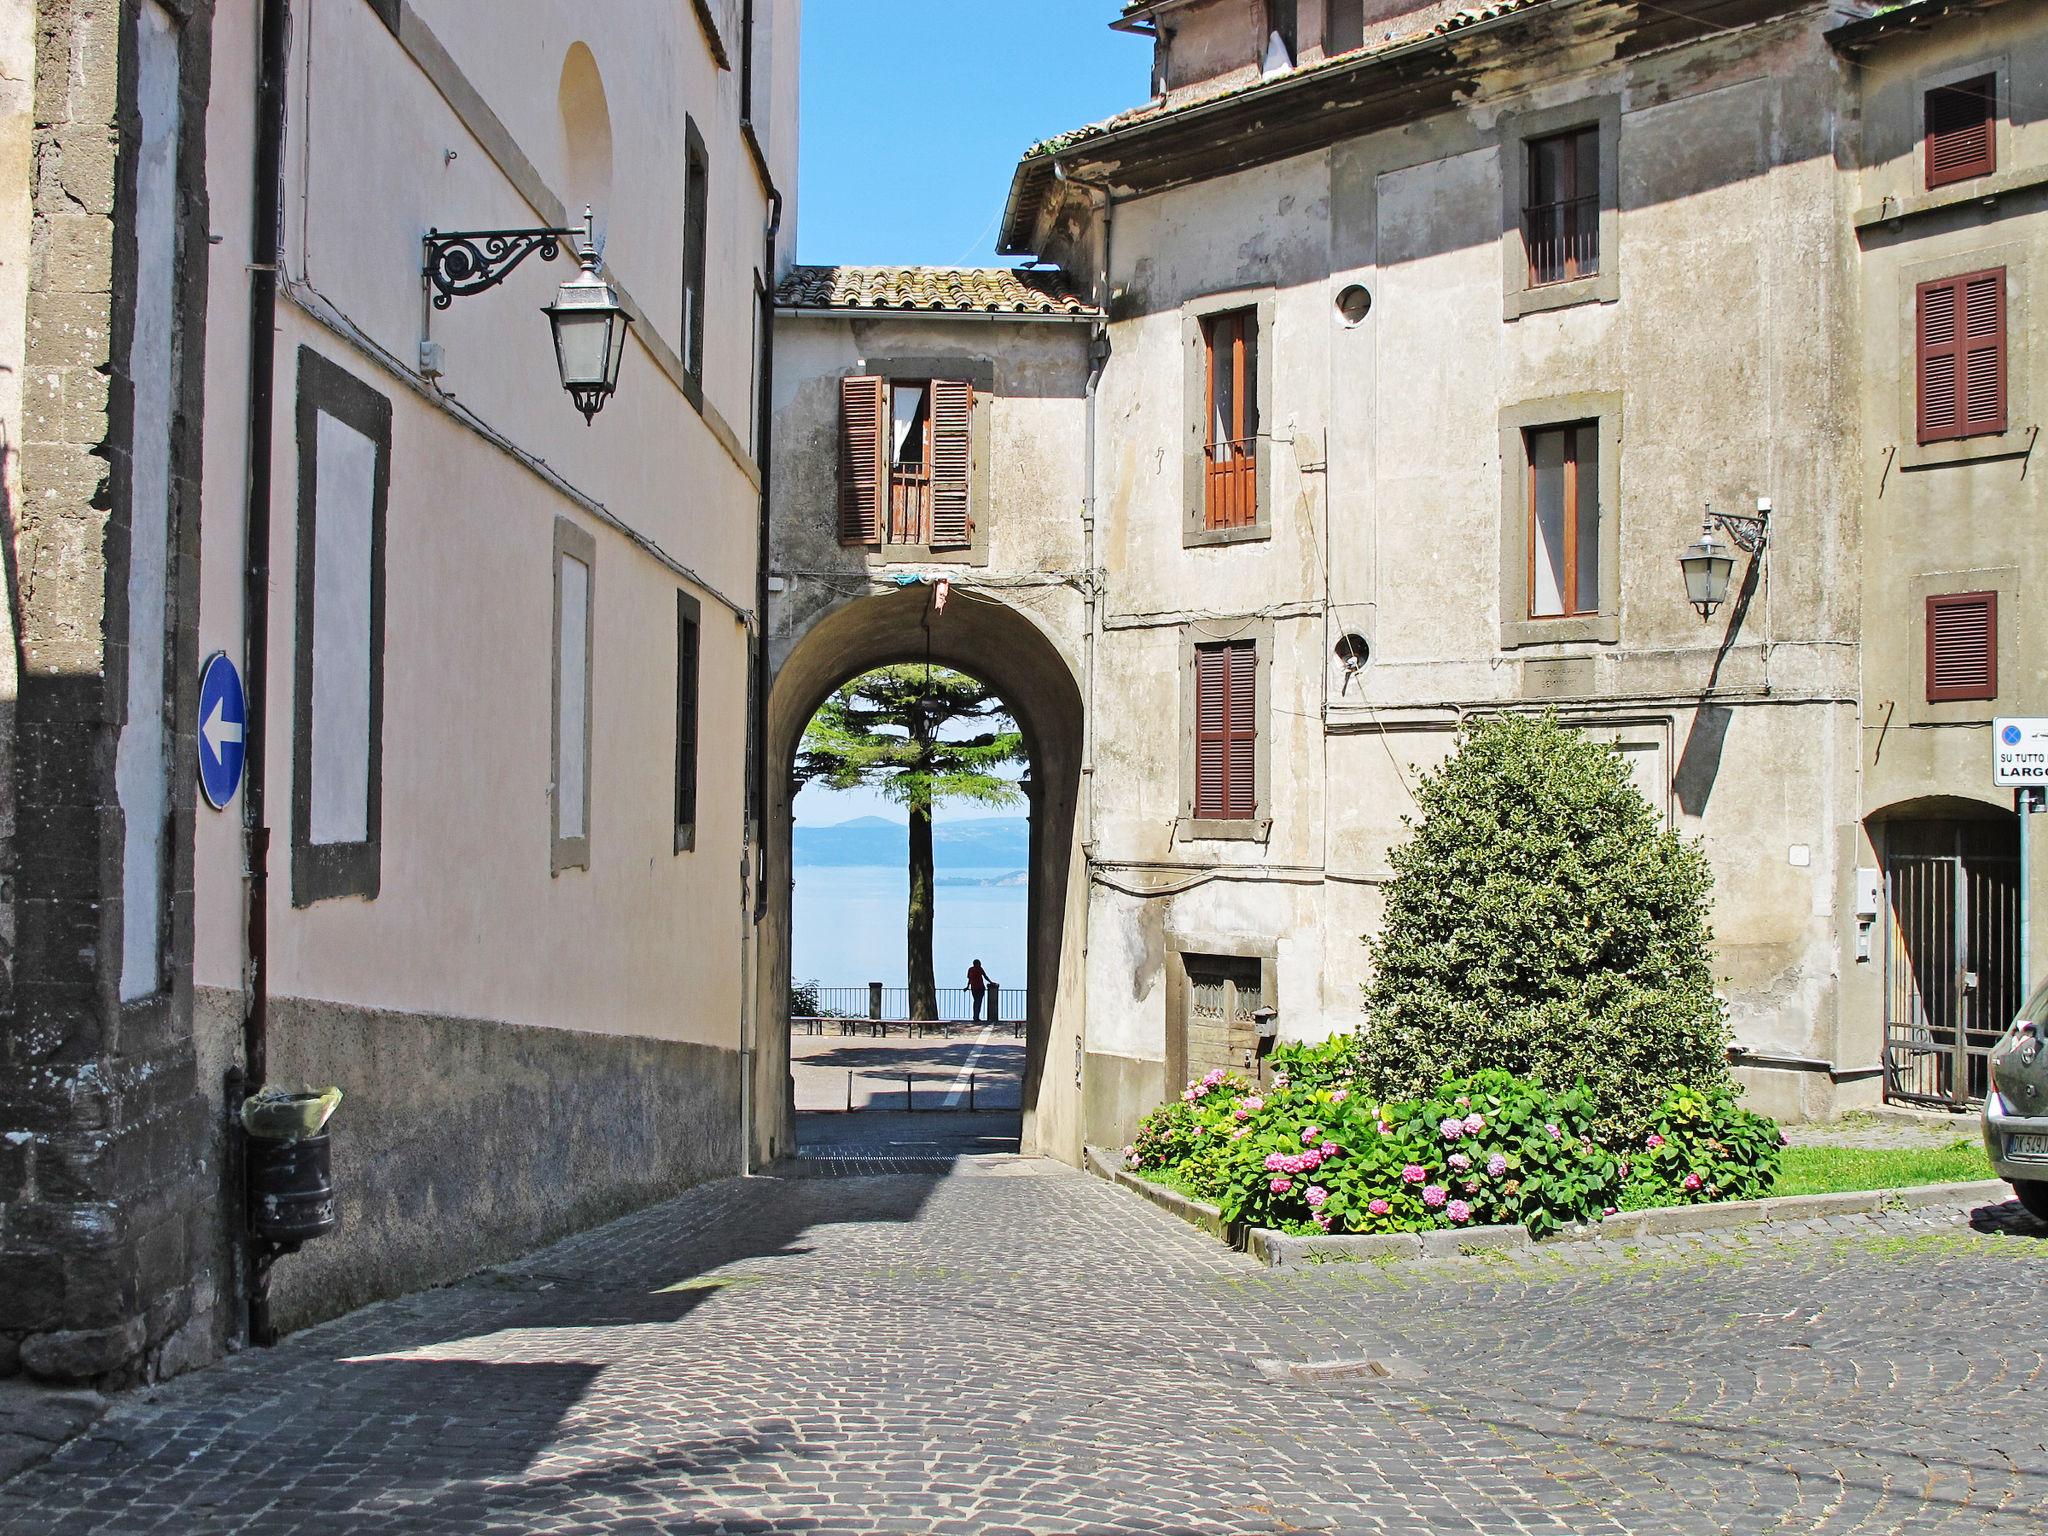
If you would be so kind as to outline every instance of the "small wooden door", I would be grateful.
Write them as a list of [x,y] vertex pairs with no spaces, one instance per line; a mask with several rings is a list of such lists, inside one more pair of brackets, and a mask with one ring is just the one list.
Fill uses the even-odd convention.
[[1261,962],[1256,957],[1184,956],[1187,978],[1184,1028],[1186,1076],[1191,1080],[1218,1068],[1239,1073],[1255,1081],[1263,1079],[1257,1011],[1264,1005]]

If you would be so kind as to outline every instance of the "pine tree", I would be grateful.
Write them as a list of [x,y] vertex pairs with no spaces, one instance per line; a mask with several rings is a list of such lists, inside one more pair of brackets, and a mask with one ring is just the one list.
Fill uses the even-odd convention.
[[[993,808],[1009,807],[1023,799],[1016,783],[996,771],[1025,759],[1023,738],[1001,701],[976,679],[945,668],[916,663],[882,667],[850,680],[825,700],[805,730],[793,774],[797,787],[814,782],[841,790],[870,785],[907,810],[909,891],[906,925],[910,1018],[925,1021],[938,1017],[933,952],[933,809],[944,801],[966,801]],[[974,735],[963,731],[974,726],[988,727]]]

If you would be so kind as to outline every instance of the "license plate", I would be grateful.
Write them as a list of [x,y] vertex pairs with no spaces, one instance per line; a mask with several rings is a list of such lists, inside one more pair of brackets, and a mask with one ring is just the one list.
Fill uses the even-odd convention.
[[2036,1134],[2016,1133],[2007,1135],[2005,1155],[2010,1159],[2037,1159],[2048,1161],[2048,1134]]

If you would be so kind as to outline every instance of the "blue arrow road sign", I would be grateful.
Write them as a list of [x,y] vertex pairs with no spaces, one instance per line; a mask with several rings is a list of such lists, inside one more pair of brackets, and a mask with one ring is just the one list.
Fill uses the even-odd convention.
[[199,774],[203,794],[215,809],[224,809],[236,792],[242,776],[245,753],[246,704],[242,683],[235,666],[225,653],[216,653],[207,661],[202,674],[199,696]]

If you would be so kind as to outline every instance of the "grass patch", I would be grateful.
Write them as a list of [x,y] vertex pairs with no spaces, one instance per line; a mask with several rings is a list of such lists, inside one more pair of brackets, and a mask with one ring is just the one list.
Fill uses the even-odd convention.
[[1173,1191],[1189,1198],[1213,1204],[1213,1198],[1199,1192],[1174,1168],[1136,1170],[1136,1176],[1145,1181]]
[[1995,1177],[1979,1140],[1959,1138],[1945,1147],[1876,1149],[1833,1146],[1791,1146],[1784,1149],[1772,1195],[1781,1196],[1901,1188],[1928,1184],[1988,1180]]

